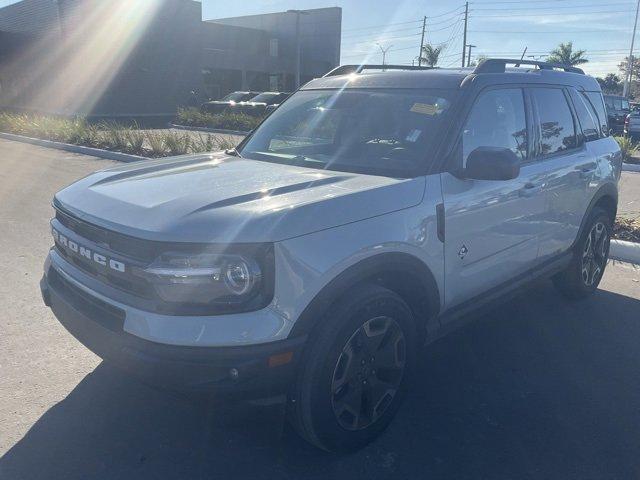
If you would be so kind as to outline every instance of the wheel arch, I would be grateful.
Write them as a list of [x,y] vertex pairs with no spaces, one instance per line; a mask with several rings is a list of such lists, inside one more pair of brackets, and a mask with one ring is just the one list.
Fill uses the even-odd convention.
[[318,322],[333,304],[345,296],[353,288],[364,283],[370,283],[382,286],[399,294],[409,306],[417,321],[416,327],[421,335],[426,335],[427,321],[438,315],[440,308],[440,294],[437,283],[433,274],[427,265],[417,257],[406,253],[382,253],[363,260],[351,266],[339,274],[322,289],[307,306],[298,318],[289,336],[309,335],[316,327]]
[[589,204],[584,215],[577,235],[572,246],[573,249],[582,236],[585,228],[587,227],[588,220],[594,208],[601,207],[611,214],[612,222],[615,222],[617,212],[618,196],[618,190],[616,184],[612,183],[606,183],[598,189]]

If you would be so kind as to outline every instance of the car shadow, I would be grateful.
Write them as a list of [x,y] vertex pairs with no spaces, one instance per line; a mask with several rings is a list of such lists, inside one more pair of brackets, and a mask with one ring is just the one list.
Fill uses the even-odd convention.
[[64,400],[48,410],[0,461],[1,479],[217,479],[234,480],[241,479],[416,478],[497,479],[555,478],[564,479],[637,478],[640,471],[640,347],[640,300],[601,290],[587,301],[565,302],[548,283],[542,283],[424,350],[411,393],[394,422],[378,441],[359,452],[342,456],[321,452],[301,441],[285,422],[283,404],[254,405],[218,402],[195,402],[180,396],[148,388],[104,363],[88,374]]

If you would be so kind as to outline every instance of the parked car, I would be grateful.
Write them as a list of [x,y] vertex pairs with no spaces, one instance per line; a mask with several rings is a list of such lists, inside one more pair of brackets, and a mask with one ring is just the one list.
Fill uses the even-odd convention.
[[267,107],[273,105],[278,105],[291,95],[290,93],[276,92],[263,92],[250,100],[238,103],[232,107],[232,111],[254,116],[260,116],[265,115]]
[[219,100],[211,101],[204,103],[199,109],[204,113],[209,113],[216,114],[221,113],[240,102],[252,99],[259,94],[259,92],[251,91],[237,91],[229,94]]
[[614,134],[622,134],[624,130],[624,125],[626,117],[631,111],[629,100],[623,96],[611,95],[604,95],[605,103],[607,111],[609,124],[610,128],[613,130]]
[[[136,163],[95,172],[54,195],[53,246],[46,259],[41,287],[45,304],[74,336],[102,358],[148,381],[173,388],[237,395],[247,398],[286,394],[288,417],[306,441],[330,451],[351,451],[379,436],[395,416],[411,383],[419,349],[472,318],[466,315],[543,277],[550,277],[562,294],[577,300],[595,292],[607,264],[612,227],[616,214],[622,159],[617,142],[610,136],[600,84],[577,68],[519,60],[486,60],[473,69],[420,69],[387,65],[384,71],[368,72],[366,66],[348,67],[306,84],[268,117],[236,150],[185,156],[159,162]],[[505,68],[512,62],[529,68]]]
[[628,136],[634,140],[638,140],[640,137],[640,111],[636,110],[632,110],[631,113],[626,116],[624,126],[624,134]]

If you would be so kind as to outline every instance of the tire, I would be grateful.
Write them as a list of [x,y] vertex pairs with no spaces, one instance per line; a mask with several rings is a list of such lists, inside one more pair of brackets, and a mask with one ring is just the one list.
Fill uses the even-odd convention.
[[595,207],[590,214],[583,232],[575,247],[574,254],[570,264],[564,271],[553,277],[554,284],[562,294],[571,299],[579,299],[591,295],[597,288],[602,278],[608,259],[612,226],[612,220],[607,212],[602,207]]
[[[349,292],[328,311],[315,331],[300,368],[288,415],[296,431],[311,444],[330,452],[349,452],[361,448],[381,434],[393,419],[406,393],[406,388],[415,364],[416,346],[416,331],[412,313],[406,303],[393,291],[374,285],[365,285]],[[356,404],[361,406],[355,416]]]

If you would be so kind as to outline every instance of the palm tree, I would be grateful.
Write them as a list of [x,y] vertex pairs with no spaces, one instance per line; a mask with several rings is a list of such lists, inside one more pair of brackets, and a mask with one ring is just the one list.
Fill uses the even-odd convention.
[[422,47],[422,53],[420,59],[420,63],[423,63],[430,67],[435,67],[438,62],[439,56],[442,50],[442,47],[434,47],[428,44]]
[[567,66],[573,66],[586,63],[590,60],[584,57],[586,51],[584,50],[573,51],[573,42],[568,42],[566,43],[562,43],[555,49],[551,51],[547,61],[554,63],[558,63]]

